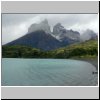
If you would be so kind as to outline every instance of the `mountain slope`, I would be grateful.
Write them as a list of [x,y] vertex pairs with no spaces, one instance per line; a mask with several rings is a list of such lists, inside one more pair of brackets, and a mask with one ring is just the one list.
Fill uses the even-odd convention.
[[27,34],[26,35],[22,37],[7,44],[5,45],[18,45],[31,46],[32,47],[41,49],[46,50],[50,50],[55,49],[61,46],[61,43],[56,39],[49,34],[46,34],[42,29],[41,31],[37,31]]

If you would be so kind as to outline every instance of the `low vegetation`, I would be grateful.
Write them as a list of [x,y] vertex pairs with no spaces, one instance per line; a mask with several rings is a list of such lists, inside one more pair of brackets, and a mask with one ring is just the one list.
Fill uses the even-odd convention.
[[98,41],[96,40],[91,40],[81,43],[75,44],[61,48],[55,50],[49,51],[45,51],[38,49],[30,47],[20,45],[8,46],[2,46],[2,57],[5,58],[92,58],[97,57],[98,53]]

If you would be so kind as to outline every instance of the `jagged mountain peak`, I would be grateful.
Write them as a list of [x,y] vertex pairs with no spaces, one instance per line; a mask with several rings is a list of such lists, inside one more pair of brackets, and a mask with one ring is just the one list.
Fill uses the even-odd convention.
[[28,30],[28,33],[31,33],[36,31],[41,30],[45,31],[47,33],[51,33],[50,27],[48,23],[48,21],[49,20],[45,19],[44,20],[37,24],[38,23],[35,23],[30,26]]
[[92,30],[88,29],[86,30],[82,33],[80,37],[82,42],[83,41],[84,41],[92,39],[97,39],[97,34]]
[[59,40],[60,41],[64,42],[65,44],[68,43],[69,43],[69,44],[73,42],[80,41],[80,33],[76,31],[71,30],[73,29],[69,30],[65,29],[67,28],[63,28],[65,27],[60,24],[62,23],[57,23],[53,28],[53,35],[55,35],[55,38]]
[[83,32],[85,33],[92,34],[96,34],[93,30],[89,29],[88,29]]
[[57,23],[53,28],[53,35],[58,36],[61,34],[66,33],[66,29],[64,28],[65,27],[60,24],[62,23]]
[[62,26],[63,27],[61,23],[58,23],[54,26],[59,26],[57,27]]
[[46,19],[45,19],[40,23],[43,23],[48,24],[48,20]]
[[61,23],[57,23],[54,27],[55,28],[56,27],[57,28],[64,29],[64,25],[63,27]]

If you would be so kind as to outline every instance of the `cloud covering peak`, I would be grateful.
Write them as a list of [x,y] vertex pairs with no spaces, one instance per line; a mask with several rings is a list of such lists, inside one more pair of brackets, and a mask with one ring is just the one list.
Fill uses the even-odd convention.
[[97,33],[98,33],[98,14],[2,14],[2,44],[5,44],[22,36],[26,34],[27,34],[28,30],[28,29],[32,24],[37,23],[37,24],[44,20],[45,19],[49,20],[48,21],[49,26],[50,25],[52,31],[54,25],[58,23],[60,23],[67,29],[72,29],[76,31],[80,31],[78,32],[83,33],[81,32],[87,29],[90,29]]

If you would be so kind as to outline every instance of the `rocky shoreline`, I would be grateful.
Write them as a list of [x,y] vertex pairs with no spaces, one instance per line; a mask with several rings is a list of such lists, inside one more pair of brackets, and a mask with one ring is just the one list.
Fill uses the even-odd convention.
[[75,58],[75,60],[85,61],[92,64],[92,66],[93,64],[96,69],[98,72],[98,57],[94,58],[89,58],[91,59],[87,58]]

